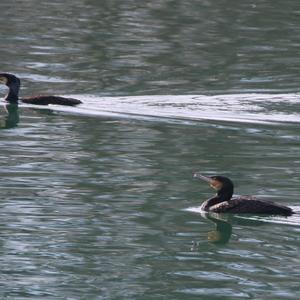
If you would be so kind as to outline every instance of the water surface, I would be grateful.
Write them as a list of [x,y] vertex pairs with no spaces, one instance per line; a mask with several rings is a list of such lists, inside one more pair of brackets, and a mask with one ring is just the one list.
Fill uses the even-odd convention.
[[215,229],[214,223],[185,209],[198,205],[212,193],[208,186],[192,179],[192,171],[201,170],[207,174],[222,174],[230,176],[236,183],[237,193],[244,194],[254,193],[259,196],[271,198],[287,205],[298,205],[299,168],[297,140],[297,127],[289,125],[275,126],[270,125],[213,123],[181,124],[158,121],[76,116],[22,108],[22,116],[18,128],[1,130],[1,227],[2,295],[16,299],[37,297],[63,299],[106,298],[163,299],[167,296],[173,299],[192,298],[196,295],[214,299],[219,297],[240,298],[260,297],[274,299],[284,296],[296,300],[298,289],[298,271],[299,223],[291,226],[289,221],[264,223],[259,226],[233,224],[231,237],[224,247],[208,240],[208,234]]
[[[299,156],[299,4],[294,1],[256,1],[252,2],[196,1],[97,1],[89,0],[57,1],[17,0],[0,4],[1,71],[16,73],[22,78],[22,95],[41,93],[75,95],[84,102],[79,108],[44,108],[0,106],[0,193],[1,197],[0,214],[0,294],[3,299],[241,299],[299,299],[299,215],[288,218],[247,216],[240,218],[202,216],[196,208],[214,192],[203,183],[193,180],[192,173],[199,170],[207,175],[220,174],[230,177],[235,183],[237,194],[250,194],[274,200],[299,210],[300,161]],[[6,87],[0,86],[0,94],[5,95]]]

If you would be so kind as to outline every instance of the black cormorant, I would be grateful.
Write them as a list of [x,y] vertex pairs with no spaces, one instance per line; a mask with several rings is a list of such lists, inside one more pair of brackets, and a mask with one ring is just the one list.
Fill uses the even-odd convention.
[[211,187],[217,191],[217,195],[205,201],[201,206],[202,211],[221,213],[239,213],[262,214],[266,214],[281,215],[288,216],[294,213],[292,209],[288,207],[266,200],[260,200],[252,196],[244,196],[236,197],[232,198],[234,187],[233,183],[229,178],[222,176],[215,176],[209,177],[202,175],[198,173],[194,173],[194,178],[198,178],[205,181],[209,183]]
[[16,76],[12,74],[6,73],[0,73],[0,82],[6,85],[9,89],[9,91],[4,100],[10,103],[16,103],[20,100],[24,103],[40,105],[56,104],[59,105],[74,106],[79,104],[82,103],[81,101],[76,99],[57,96],[36,96],[19,99],[19,91],[21,83],[20,79]]

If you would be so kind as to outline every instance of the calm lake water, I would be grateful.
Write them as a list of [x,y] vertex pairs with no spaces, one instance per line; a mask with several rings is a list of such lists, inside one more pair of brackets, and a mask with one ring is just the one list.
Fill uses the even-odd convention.
[[[0,299],[32,299],[266,299],[300,299],[299,279],[300,214],[291,217],[202,215],[197,207],[214,192],[207,185],[192,178],[194,170],[207,175],[220,174],[231,177],[235,184],[237,194],[252,194],[288,205],[299,211],[300,162],[299,155],[300,90],[299,86],[300,4],[295,1],[243,1],[239,2],[211,1],[101,1],[89,0],[59,1],[16,0],[0,3],[1,71],[14,73],[22,78],[22,95],[43,93],[74,95],[84,102],[79,108],[42,108],[0,106],[0,196]],[[4,96],[7,90],[5,86],[0,86],[0,93]]]

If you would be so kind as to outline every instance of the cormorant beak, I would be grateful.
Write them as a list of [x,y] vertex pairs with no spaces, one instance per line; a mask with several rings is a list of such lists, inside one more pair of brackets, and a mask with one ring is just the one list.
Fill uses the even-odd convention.
[[210,184],[212,184],[214,180],[212,178],[208,177],[196,172],[196,173],[193,174],[193,178],[201,179],[202,180]]
[[216,190],[219,190],[222,185],[219,181],[216,180],[209,177],[203,175],[197,172],[193,174],[193,178],[201,179],[202,180],[208,183],[209,183],[210,186]]

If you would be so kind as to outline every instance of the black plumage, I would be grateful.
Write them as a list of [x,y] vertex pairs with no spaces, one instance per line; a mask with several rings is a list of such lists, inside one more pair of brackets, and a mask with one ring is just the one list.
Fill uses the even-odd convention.
[[294,213],[292,209],[286,206],[281,205],[274,202],[273,201],[258,199],[252,196],[248,196],[232,197],[234,188],[233,182],[229,178],[222,176],[217,176],[207,177],[202,175],[196,172],[193,177],[201,179],[209,183],[211,187],[217,190],[217,195],[205,201],[201,206],[202,211],[221,213],[239,213],[262,214],[266,214],[281,215],[288,216]]

